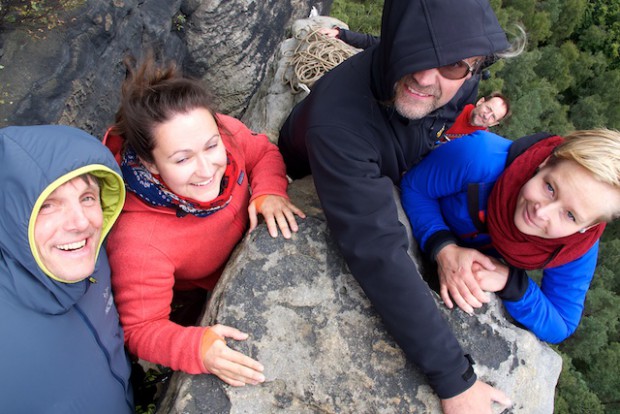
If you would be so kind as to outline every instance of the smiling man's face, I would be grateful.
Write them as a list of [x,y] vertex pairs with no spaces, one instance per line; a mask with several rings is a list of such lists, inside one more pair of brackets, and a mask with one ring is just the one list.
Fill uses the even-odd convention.
[[[397,82],[395,86],[395,99],[394,104],[396,109],[402,116],[413,120],[423,118],[432,112],[448,103],[456,94],[465,81],[471,77],[471,73],[462,78],[454,80],[445,78],[436,67],[406,75]],[[471,66],[475,65],[480,57],[473,57],[464,60]]]
[[103,216],[100,199],[98,182],[92,177],[87,175],[72,179],[59,187],[49,195],[42,205],[36,219],[34,233],[35,244],[42,263],[55,278],[68,282],[77,282],[90,276],[94,270],[102,232]]

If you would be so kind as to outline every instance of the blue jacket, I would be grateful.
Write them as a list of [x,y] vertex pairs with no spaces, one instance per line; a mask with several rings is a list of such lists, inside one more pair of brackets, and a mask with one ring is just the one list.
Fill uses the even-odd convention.
[[129,382],[130,365],[124,349],[123,336],[111,290],[109,268],[105,250],[100,246],[95,270],[91,277],[75,283],[57,281],[41,263],[34,241],[34,224],[43,200],[59,186],[84,173],[90,173],[100,179],[104,218],[102,240],[120,213],[124,200],[124,188],[119,169],[111,153],[95,138],[80,130],[64,126],[35,126],[31,127],[11,127],[0,129],[0,180],[2,187],[0,194],[0,342],[0,411],[8,413],[133,413],[133,399]]
[[399,222],[393,191],[404,173],[434,147],[434,143],[465,105],[474,101],[477,94],[477,78],[467,80],[452,100],[422,119],[412,120],[401,117],[390,103],[394,96],[394,84],[408,74],[453,63],[472,56],[488,56],[508,48],[509,44],[488,2],[476,0],[385,0],[382,18],[381,42],[351,57],[326,74],[314,85],[311,93],[294,108],[280,131],[279,145],[291,177],[299,178],[311,171],[318,195],[331,232],[350,269],[390,332],[409,359],[427,376],[429,383],[440,398],[451,398],[472,386],[476,379],[469,361],[435,303],[408,252],[408,240],[404,226]]
[[[411,222],[413,234],[423,251],[433,258],[446,241],[452,241],[463,246],[477,248],[490,254],[490,237],[486,234],[479,234],[469,214],[467,189],[470,184],[478,184],[482,190],[481,209],[486,211],[486,202],[493,185],[504,169],[511,141],[488,132],[480,131],[440,146],[425,159],[406,174],[401,183],[403,206]],[[586,294],[593,276],[596,265],[599,243],[597,242],[582,257],[561,266],[544,269],[540,288],[530,277],[526,279],[518,295],[510,294],[509,299],[505,297],[503,303],[512,317],[542,340],[553,343],[561,342],[574,332],[582,315]]]

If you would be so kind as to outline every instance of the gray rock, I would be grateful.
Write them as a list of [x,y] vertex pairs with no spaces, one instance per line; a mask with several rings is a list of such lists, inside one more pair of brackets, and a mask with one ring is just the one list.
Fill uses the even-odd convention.
[[273,0],[267,1],[239,0],[217,1],[179,0],[117,0],[111,1],[85,0],[79,8],[68,10],[54,10],[59,22],[52,27],[20,21],[2,28],[0,37],[0,126],[60,123],[79,127],[99,137],[113,121],[120,95],[120,86],[125,74],[123,59],[129,53],[137,57],[151,47],[158,55],[178,61],[189,75],[202,79],[222,104],[220,111],[239,117],[265,75],[267,64],[292,21],[307,16],[314,5],[319,10],[329,9],[332,0]]
[[125,73],[121,61],[127,53],[140,54],[145,47],[151,47],[169,58],[182,61],[185,55],[185,47],[178,33],[172,29],[172,18],[179,10],[180,0],[130,0],[106,2],[87,0],[82,7],[64,12],[58,12],[62,19],[62,23],[50,29],[43,27],[33,29],[23,24],[2,32],[0,39],[4,52],[0,59],[1,71],[0,126],[60,123],[80,127],[97,136],[102,136],[107,126],[111,124],[119,101],[121,83]]
[[[220,323],[236,327],[250,334],[250,339],[242,342],[229,341],[230,346],[264,363],[267,381],[262,386],[230,387],[211,375],[190,375],[175,373],[158,412],[165,413],[407,413],[440,413],[439,402],[421,373],[409,362],[385,329],[380,319],[348,269],[330,235],[309,177],[291,184],[291,196],[294,202],[303,207],[309,217],[301,222],[299,231],[291,240],[271,239],[263,225],[245,238],[235,251],[207,307],[202,324]],[[518,328],[506,320],[501,303],[496,299],[472,316],[458,310],[448,311],[434,294],[438,305],[453,328],[465,351],[474,357],[479,378],[505,391],[515,402],[515,406],[506,412],[528,414],[553,412],[554,389],[561,369],[561,357],[527,331]]]
[[240,118],[245,111],[251,98],[256,92],[266,72],[274,53],[293,21],[309,15],[313,6],[320,12],[329,8],[332,1],[272,0],[257,1],[253,0],[243,1],[213,0],[191,5],[195,8],[189,20],[187,34],[188,58],[184,65],[189,73],[198,74],[210,89],[217,92],[219,111]]

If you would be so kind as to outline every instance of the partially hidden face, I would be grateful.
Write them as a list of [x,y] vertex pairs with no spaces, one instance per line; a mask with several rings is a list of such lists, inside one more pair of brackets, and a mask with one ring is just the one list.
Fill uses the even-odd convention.
[[34,232],[35,243],[41,262],[56,279],[67,282],[77,282],[90,276],[94,270],[102,233],[103,215],[100,200],[100,191],[98,183],[93,177],[87,175],[75,178],[62,185],[52,192],[43,203],[36,218]]
[[155,146],[152,155],[155,162],[149,163],[143,161],[151,173],[160,175],[162,179],[171,191],[182,197],[200,202],[207,202],[213,200],[220,194],[220,185],[226,170],[227,162],[226,150],[214,118],[206,108],[196,108],[184,113],[178,113],[167,121],[156,126],[153,132],[155,140]]
[[610,185],[596,180],[590,172],[574,161],[564,160],[549,166],[546,161],[541,165],[538,172],[520,190],[514,218],[515,226],[524,234],[550,239],[568,236],[596,224],[604,217],[610,217],[620,204],[620,191]]
[[[442,76],[437,68],[433,68],[406,75],[395,84],[395,99],[394,104],[397,111],[406,118],[414,120],[423,118],[432,112],[448,103],[456,94],[465,81],[471,77],[471,73],[461,79],[448,79]],[[471,66],[475,66],[480,57],[473,57],[464,60]]]
[[507,110],[506,104],[502,98],[498,97],[493,97],[487,101],[483,97],[476,103],[476,107],[472,110],[469,121],[471,125],[488,128],[496,125],[506,116]]

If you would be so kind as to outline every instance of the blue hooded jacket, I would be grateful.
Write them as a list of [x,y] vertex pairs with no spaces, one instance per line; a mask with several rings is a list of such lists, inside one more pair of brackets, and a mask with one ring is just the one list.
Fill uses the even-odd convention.
[[[65,126],[34,126],[30,127],[11,127],[0,129],[0,180],[2,187],[0,194],[0,327],[0,365],[4,373],[0,378],[0,408],[5,413],[133,413],[133,399],[129,382],[130,365],[124,349],[123,335],[111,290],[109,264],[101,244],[122,209],[125,196],[123,181],[114,157],[97,139],[78,129]],[[34,240],[34,225],[43,201],[61,185],[85,173],[99,177],[103,215],[103,226],[95,270],[91,277],[72,283],[62,282],[42,264]]]
[[[480,250],[486,254],[499,256],[496,251],[491,249],[491,240],[488,234],[479,232],[472,220],[469,209],[468,192],[470,185],[475,184],[480,190],[479,209],[486,212],[488,198],[494,184],[505,168],[507,155],[514,142],[489,132],[479,131],[440,146],[406,174],[401,182],[402,203],[411,223],[413,235],[425,253],[434,260],[438,251],[448,242]],[[535,334],[539,339],[552,343],[559,343],[574,333],[582,316],[586,295],[595,272],[599,246],[598,240],[587,252],[577,259],[559,266],[545,268],[540,286],[522,270],[511,267],[512,275],[509,280],[509,286],[498,293],[506,309],[515,320]]]
[[405,228],[399,221],[393,190],[403,174],[429,152],[445,126],[453,121],[465,105],[474,101],[477,94],[477,78],[467,80],[450,102],[420,120],[409,120],[399,115],[390,103],[394,97],[394,85],[405,75],[454,63],[473,56],[490,56],[510,48],[506,36],[487,0],[386,0],[384,4],[380,43],[348,59],[326,74],[314,85],[311,93],[295,107],[280,131],[279,144],[290,176],[298,178],[311,172],[330,230],[351,270],[387,327],[408,358],[420,368],[439,397],[450,398],[468,389],[477,380],[469,361],[435,303],[429,289],[407,252],[408,242]]

